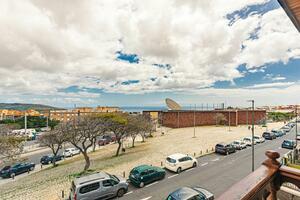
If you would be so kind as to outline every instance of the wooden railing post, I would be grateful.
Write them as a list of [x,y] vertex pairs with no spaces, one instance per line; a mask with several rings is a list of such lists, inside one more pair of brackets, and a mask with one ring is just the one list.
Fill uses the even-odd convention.
[[[276,173],[277,174],[280,167],[280,163],[276,160],[280,157],[280,154],[278,152],[270,150],[269,150],[264,154],[269,158],[263,162],[263,166],[264,165],[269,168],[269,173],[272,174]],[[275,178],[274,180],[270,182],[269,188],[270,194],[267,199],[268,200],[276,200],[277,198],[277,191],[278,191],[280,186],[279,183],[276,182],[279,181]]]

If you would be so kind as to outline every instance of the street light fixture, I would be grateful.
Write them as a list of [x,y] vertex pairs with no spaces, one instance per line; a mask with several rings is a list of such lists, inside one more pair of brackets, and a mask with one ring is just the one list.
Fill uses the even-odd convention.
[[249,100],[247,101],[252,103],[252,146],[251,144],[252,150],[252,173],[254,170],[254,100]]

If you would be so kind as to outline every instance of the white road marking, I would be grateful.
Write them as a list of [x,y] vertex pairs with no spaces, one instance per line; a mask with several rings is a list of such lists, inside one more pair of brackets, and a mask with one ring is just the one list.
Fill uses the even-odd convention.
[[213,162],[218,161],[220,159],[218,158],[211,160]]
[[278,149],[282,149],[282,147],[278,147]]
[[178,174],[174,174],[174,175],[168,177],[168,179],[171,178],[178,176]]
[[148,185],[145,186],[148,187],[149,187],[153,185],[158,183],[158,181],[157,181],[155,182],[154,182]]
[[202,164],[200,165],[203,166],[204,166],[208,164],[207,162]]
[[195,168],[191,168],[187,170],[185,171],[187,172],[193,170]]
[[127,192],[126,194],[123,195],[128,195],[133,193],[133,191],[129,191],[131,192]]
[[139,200],[147,200],[152,198],[152,196],[147,197]]

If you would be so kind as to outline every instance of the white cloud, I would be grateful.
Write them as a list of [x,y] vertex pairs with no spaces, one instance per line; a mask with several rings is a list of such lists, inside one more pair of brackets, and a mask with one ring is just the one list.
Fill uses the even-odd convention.
[[[61,97],[58,89],[65,88],[73,85],[103,89],[107,92],[134,93],[139,93],[161,91],[188,91],[210,87],[217,81],[232,81],[236,78],[245,76],[236,69],[241,64],[246,63],[249,70],[258,70],[267,63],[282,61],[286,63],[290,58],[300,58],[300,50],[299,35],[282,9],[273,10],[262,16],[252,15],[247,18],[236,21],[232,26],[228,26],[226,15],[249,5],[267,2],[267,0],[240,1],[232,0],[188,0],[184,1],[160,0],[146,1],[132,0],[88,1],[74,0],[58,1],[36,0],[2,0],[0,4],[0,74],[0,93],[4,95],[57,95],[61,98],[78,98],[69,93]],[[140,64],[130,64],[116,60],[116,51],[139,54]],[[258,33],[258,39],[248,40],[249,36],[258,25],[262,26]],[[171,64],[171,70],[155,67],[153,63]],[[139,83],[125,86],[119,83],[130,80],[139,80]],[[246,47],[241,51],[242,44]],[[149,80],[156,77],[155,81]]]
[[267,88],[282,87],[287,87],[295,84],[295,82],[274,82],[272,83],[256,84],[255,85],[246,87],[246,88],[253,89]]

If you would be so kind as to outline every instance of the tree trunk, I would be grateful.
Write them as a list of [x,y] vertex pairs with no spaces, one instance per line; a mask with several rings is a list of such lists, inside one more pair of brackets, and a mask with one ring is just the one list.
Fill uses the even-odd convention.
[[145,133],[143,133],[142,135],[141,133],[142,141],[143,142],[145,142]]
[[82,153],[84,157],[85,161],[84,171],[87,171],[89,169],[90,165],[90,159],[86,151],[83,151]]
[[119,153],[121,148],[122,142],[120,141],[118,141],[118,146],[116,154],[116,156],[119,156]]
[[95,152],[96,144],[96,139],[93,143],[93,150],[91,151]]
[[135,141],[136,137],[132,137],[132,147],[135,147]]

